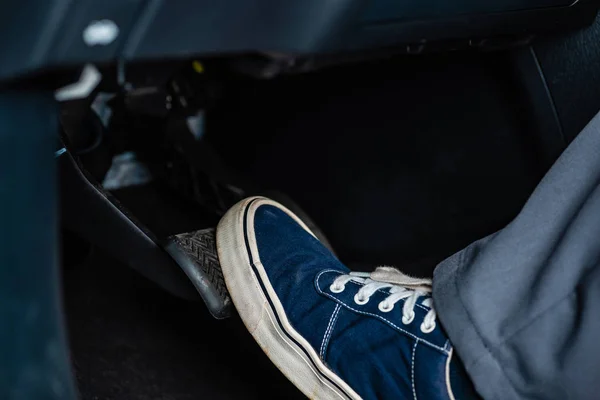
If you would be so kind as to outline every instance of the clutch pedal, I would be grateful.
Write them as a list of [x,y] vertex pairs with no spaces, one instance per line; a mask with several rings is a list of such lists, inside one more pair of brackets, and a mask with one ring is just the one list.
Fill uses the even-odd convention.
[[183,270],[199,293],[213,317],[223,319],[230,316],[232,304],[225,283],[223,275],[218,259],[215,230],[214,228],[210,228],[192,232],[179,234],[169,237],[165,249]]

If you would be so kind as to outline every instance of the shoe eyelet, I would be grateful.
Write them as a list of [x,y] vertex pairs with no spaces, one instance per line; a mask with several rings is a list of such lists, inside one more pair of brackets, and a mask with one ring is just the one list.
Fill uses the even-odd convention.
[[332,293],[340,293],[344,291],[345,289],[345,285],[336,286],[335,284],[331,284],[329,288]]
[[394,306],[384,301],[383,301],[379,303],[378,308],[380,311],[386,313],[391,311],[394,307]]
[[410,323],[414,320],[415,316],[414,310],[409,316],[407,319],[406,316],[403,315],[402,318],[402,323],[406,325],[410,324]]
[[429,326],[425,325],[425,323],[422,323],[420,326],[420,330],[424,333],[430,333],[434,330],[436,326],[435,322],[434,322]]
[[363,297],[365,298],[360,297],[358,293],[354,296],[354,299],[355,303],[359,305],[363,305],[367,303],[368,303],[369,299],[368,297]]

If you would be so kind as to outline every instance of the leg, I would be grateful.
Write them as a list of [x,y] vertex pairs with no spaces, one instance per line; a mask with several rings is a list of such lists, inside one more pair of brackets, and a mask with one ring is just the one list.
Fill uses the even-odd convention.
[[487,398],[596,398],[600,382],[600,348],[597,343],[600,332],[600,203],[600,113],[589,124],[558,160],[539,185],[515,220],[501,231],[477,242],[440,264],[434,274],[433,299],[440,319],[480,394]]

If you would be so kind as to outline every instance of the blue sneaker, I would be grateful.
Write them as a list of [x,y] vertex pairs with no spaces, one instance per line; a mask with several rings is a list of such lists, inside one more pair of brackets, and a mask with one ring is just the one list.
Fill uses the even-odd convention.
[[217,227],[217,243],[219,258],[230,295],[246,327],[274,364],[308,397],[319,399],[437,399],[473,398],[469,380],[453,353],[453,347],[438,323],[431,296],[431,280],[409,277],[392,268],[383,267],[370,274],[351,272],[320,243],[300,219],[280,204],[264,198],[254,197],[238,203],[223,218]]

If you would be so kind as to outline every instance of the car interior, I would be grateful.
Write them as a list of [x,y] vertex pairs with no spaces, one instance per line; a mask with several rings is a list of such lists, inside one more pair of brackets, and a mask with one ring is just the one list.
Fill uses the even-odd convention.
[[250,195],[263,195],[277,200],[301,216],[338,258],[355,271],[370,271],[381,265],[394,265],[412,276],[431,277],[438,263],[473,242],[508,225],[557,157],[600,109],[600,0],[282,0],[163,1],[159,0],[28,0],[1,3],[0,78],[0,181],[3,187],[1,218],[0,313],[9,328],[0,333],[1,387],[17,399],[300,399],[304,396],[274,367],[246,331],[230,301],[217,260],[214,228],[230,206]]

